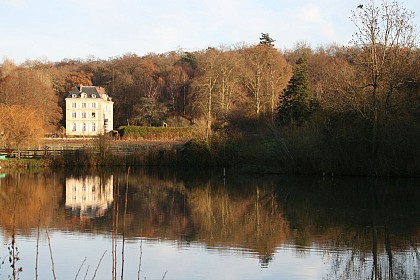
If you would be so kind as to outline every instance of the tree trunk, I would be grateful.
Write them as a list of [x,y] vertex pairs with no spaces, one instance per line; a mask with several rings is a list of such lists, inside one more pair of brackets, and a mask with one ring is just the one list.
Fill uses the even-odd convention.
[[377,87],[378,86],[374,85],[373,92],[373,107],[372,126],[372,130],[371,149],[374,166],[376,169],[378,151],[379,135],[379,114],[378,109],[379,111],[378,100]]
[[207,112],[206,129],[206,140],[208,145],[209,143],[210,136],[212,121],[211,123],[212,113],[212,108],[211,104],[212,100],[212,94],[210,90],[209,92],[208,101]]
[[20,147],[21,146],[17,145],[17,157],[19,161],[21,158],[21,152]]

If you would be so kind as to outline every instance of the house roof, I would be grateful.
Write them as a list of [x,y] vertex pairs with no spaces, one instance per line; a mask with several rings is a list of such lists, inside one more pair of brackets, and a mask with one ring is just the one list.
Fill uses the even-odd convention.
[[99,97],[99,92],[97,90],[95,86],[81,86],[79,89],[81,93],[85,93],[90,97],[92,95],[98,95]]
[[80,95],[79,89],[78,91],[76,88],[74,88],[69,92],[69,96],[70,98],[73,94]]
[[81,98],[82,93],[86,93],[86,98],[101,98],[108,101],[112,101],[113,100],[109,97],[104,88],[97,86],[85,86],[81,85],[77,87],[74,87],[69,93],[68,98]]

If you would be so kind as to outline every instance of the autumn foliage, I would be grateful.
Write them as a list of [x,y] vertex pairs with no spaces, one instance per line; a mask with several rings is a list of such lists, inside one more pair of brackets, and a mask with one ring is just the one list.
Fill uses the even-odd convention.
[[4,105],[0,104],[1,119],[0,120],[0,134],[1,136],[0,141],[4,146],[9,148],[16,147],[19,158],[21,148],[25,145],[34,145],[43,135],[43,125],[42,118],[39,117],[39,111],[30,106],[9,105]]
[[304,43],[299,43],[292,49],[281,51],[275,47],[274,40],[266,33],[262,33],[260,44],[213,48],[189,52],[179,50],[161,54],[152,53],[142,56],[130,53],[104,60],[91,57],[85,60],[65,60],[58,62],[28,61],[18,67],[6,59],[1,66],[0,104],[9,105],[30,106],[37,110],[46,128],[50,131],[64,123],[61,113],[64,108],[63,100],[73,86],[81,84],[102,86],[114,98],[114,127],[127,126],[186,126],[192,128],[198,141],[206,144],[206,149],[213,153],[225,152],[225,146],[230,145],[238,156],[235,162],[264,164],[272,172],[314,173],[331,172],[358,174],[419,174],[420,170],[418,138],[420,134],[420,74],[419,70],[420,53],[415,40],[415,34],[411,21],[413,14],[393,3],[376,6],[373,1],[352,13],[352,19],[356,26],[356,32],[350,46],[326,45],[314,49]]

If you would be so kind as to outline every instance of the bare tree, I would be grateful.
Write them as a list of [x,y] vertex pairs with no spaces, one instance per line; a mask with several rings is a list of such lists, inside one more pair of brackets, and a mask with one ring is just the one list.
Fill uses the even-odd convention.
[[273,46],[265,44],[261,44],[259,45],[245,49],[243,53],[247,66],[247,71],[244,72],[244,83],[248,91],[253,96],[255,114],[258,116],[263,113],[269,114],[271,118],[273,117],[281,91],[287,86],[287,83],[291,76],[291,68],[279,51],[274,48]]
[[414,13],[407,10],[399,5],[397,1],[389,3],[387,0],[382,0],[381,4],[377,5],[374,0],[369,0],[365,5],[360,5],[352,15],[352,20],[356,26],[357,30],[353,37],[352,41],[356,46],[361,48],[361,52],[358,56],[357,61],[364,79],[361,90],[371,95],[372,149],[374,157],[377,153],[380,127],[386,119],[393,104],[393,97],[404,83],[404,78],[403,73],[405,68],[411,64],[411,56],[416,44],[416,35],[413,23]]
[[17,67],[12,60],[8,59],[9,58],[4,58],[2,63],[0,66],[0,77],[1,79],[6,77],[7,76],[17,68]]
[[264,82],[263,81],[264,73],[263,75],[264,70],[267,65],[267,62],[261,50],[262,50],[268,46],[262,45],[246,49],[244,55],[248,64],[249,71],[246,72],[244,79],[244,83],[246,87],[253,97],[254,101],[254,107],[255,113],[258,117],[262,109],[263,103],[262,99]]
[[208,49],[205,53],[201,54],[198,58],[199,62],[199,75],[195,80],[194,84],[197,109],[203,114],[206,122],[205,138],[208,144],[209,144],[212,128],[213,116],[214,108],[214,98],[216,90],[217,83],[220,75],[220,72],[217,66],[217,61],[219,57],[220,53],[215,49]]
[[238,51],[226,50],[221,50],[218,61],[218,68],[220,73],[218,81],[216,106],[216,118],[219,120],[224,121],[231,116],[234,111],[243,110],[243,107],[248,107],[246,104],[247,100],[246,91],[243,86],[242,79],[242,66],[240,57]]

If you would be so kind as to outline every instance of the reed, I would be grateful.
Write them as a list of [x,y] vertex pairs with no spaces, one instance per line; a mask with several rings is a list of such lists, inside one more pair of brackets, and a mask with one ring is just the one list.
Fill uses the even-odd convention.
[[138,280],[140,280],[141,269],[142,259],[143,250],[142,249],[142,240],[140,240],[140,250],[139,259],[138,274]]
[[38,220],[37,233],[36,250],[36,255],[35,272],[36,276],[35,279],[38,280],[38,267],[39,253],[39,249],[40,231],[40,216],[41,211],[39,211]]
[[23,267],[17,267],[17,262],[20,260],[18,247],[16,245],[16,240],[15,236],[16,224],[15,225],[16,219],[16,211],[17,201],[19,196],[20,180],[20,175],[18,175],[15,187],[16,189],[15,194],[13,201],[12,227],[12,238],[11,242],[8,247],[9,253],[9,260],[10,266],[12,269],[12,279],[14,280],[19,279],[19,273],[23,271]]
[[100,259],[98,264],[96,268],[93,276],[92,279],[93,280],[95,279],[97,272],[104,257],[106,252],[108,251],[105,250]]
[[86,280],[90,267],[90,265],[88,265],[84,278],[84,280]]
[[49,236],[48,229],[45,230],[45,231],[48,242],[49,252],[50,254],[51,266],[53,277],[54,280],[58,279],[56,278],[55,267],[53,255],[51,245],[51,241]]
[[80,265],[75,277],[75,280],[77,280],[79,274],[87,258],[88,257],[85,257],[81,264],[82,265]]
[[112,279],[115,280],[117,277],[117,241],[119,222],[119,199],[120,195],[119,190],[119,181],[117,181],[117,185],[114,189],[114,204],[112,226]]
[[126,187],[125,194],[124,211],[123,222],[122,241],[122,248],[121,252],[122,256],[121,262],[122,260],[121,269],[121,280],[125,279],[124,278],[124,266],[125,260],[124,256],[125,250],[125,237],[126,221],[127,211],[128,199],[129,181],[130,167],[128,167],[126,178]]

